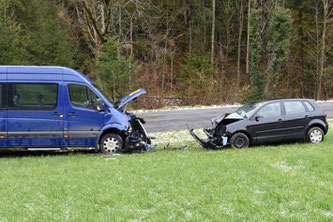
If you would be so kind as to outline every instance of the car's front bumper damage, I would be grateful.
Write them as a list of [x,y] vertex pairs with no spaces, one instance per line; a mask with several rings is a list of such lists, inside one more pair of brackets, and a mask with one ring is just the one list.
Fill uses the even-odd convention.
[[228,142],[228,137],[224,136],[222,136],[219,138],[214,137],[211,133],[206,130],[208,129],[204,129],[205,134],[206,132],[207,138],[208,139],[202,139],[197,136],[194,132],[194,129],[192,129],[188,128],[189,131],[193,138],[204,148],[214,150],[221,149],[229,145]]

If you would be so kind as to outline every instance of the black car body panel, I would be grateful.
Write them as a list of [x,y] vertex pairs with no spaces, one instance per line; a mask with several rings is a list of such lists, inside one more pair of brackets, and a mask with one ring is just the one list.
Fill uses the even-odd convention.
[[[190,129],[191,135],[205,148],[212,149],[212,144],[214,144],[216,149],[219,149],[229,143],[232,135],[241,132],[247,135],[250,141],[250,144],[255,144],[280,141],[284,140],[305,138],[309,129],[314,126],[320,127],[326,135],[327,134],[328,126],[324,112],[314,100],[308,99],[275,99],[273,100],[267,100],[257,101],[247,104],[239,109],[235,113],[229,114],[225,114],[219,117],[212,119],[212,123],[213,127],[209,129],[204,129],[204,131],[207,135],[207,140],[201,139],[194,134],[193,130]],[[228,137],[228,142],[223,144],[221,138],[222,137]],[[247,107],[250,107],[249,112],[242,112],[242,108],[245,111]]]

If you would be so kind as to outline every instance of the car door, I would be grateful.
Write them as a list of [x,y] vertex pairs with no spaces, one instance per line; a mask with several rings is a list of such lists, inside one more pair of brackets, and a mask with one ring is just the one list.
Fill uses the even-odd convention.
[[76,146],[95,147],[97,142],[98,137],[100,130],[104,124],[104,120],[105,112],[97,110],[96,102],[99,97],[93,92],[91,88],[86,85],[74,83],[67,83],[67,94],[66,99],[68,104],[67,104],[65,109],[66,119],[66,125],[65,129],[67,133],[65,143],[66,141],[66,145],[75,147]]
[[8,130],[8,145],[12,147],[61,147],[63,144],[63,131],[64,123],[62,99],[62,92],[59,82],[50,82],[46,83],[42,82],[7,82],[8,108],[7,114]]
[[294,100],[296,101],[285,101],[283,102],[286,115],[285,116],[285,123],[284,123],[286,130],[286,135],[288,139],[299,138],[303,138],[305,135],[306,126],[307,126],[310,120],[310,115],[311,115],[307,110],[302,101]]
[[283,124],[284,118],[282,114],[282,106],[280,102],[273,102],[263,106],[251,119],[251,123],[248,127],[248,130],[251,135],[253,135],[255,141],[260,142],[275,141],[283,139],[285,136],[285,132],[283,128]]

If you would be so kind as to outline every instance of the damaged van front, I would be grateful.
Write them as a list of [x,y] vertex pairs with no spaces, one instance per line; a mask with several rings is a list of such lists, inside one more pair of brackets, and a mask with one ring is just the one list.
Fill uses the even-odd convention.
[[100,151],[107,154],[112,153],[120,153],[127,152],[135,150],[141,150],[146,149],[151,145],[151,140],[148,135],[143,125],[145,122],[142,118],[138,117],[132,113],[126,111],[126,106],[130,101],[135,100],[139,96],[147,92],[143,89],[138,89],[121,99],[113,105],[110,101],[108,106],[114,106],[109,108],[109,112],[106,112],[105,126],[100,131],[104,133],[100,136],[99,147]]

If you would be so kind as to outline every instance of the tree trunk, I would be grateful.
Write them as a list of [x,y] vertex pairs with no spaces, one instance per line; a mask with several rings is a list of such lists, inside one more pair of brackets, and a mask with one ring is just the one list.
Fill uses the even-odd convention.
[[249,62],[250,46],[250,30],[251,26],[250,28],[251,12],[251,0],[248,0],[248,15],[247,32],[247,44],[246,61],[246,76],[249,76]]
[[303,30],[302,26],[303,20],[303,14],[302,9],[300,9],[298,17],[298,23],[299,27],[298,27],[299,45],[299,55],[300,59],[299,63],[300,67],[300,73],[301,91],[301,96],[304,97],[304,78],[305,62],[304,57],[303,40]]
[[326,41],[327,23],[327,19],[328,12],[329,0],[322,0],[323,4],[323,10],[324,14],[323,19],[323,24],[322,39],[322,43],[320,59],[320,68],[319,79],[319,83],[317,95],[317,100],[320,100],[322,96],[321,94],[322,92],[322,83],[323,79],[325,62],[326,58],[325,51],[326,53],[325,47],[326,49]]
[[211,63],[213,66],[214,61],[214,57],[215,43],[215,14],[216,4],[215,0],[212,0],[212,8],[213,12],[212,19],[212,28],[211,45]]
[[[118,20],[118,45],[119,45],[121,41],[122,31],[122,7],[121,3],[119,3]],[[118,57],[119,59],[120,57],[120,47],[117,47]]]
[[243,0],[241,0],[240,13],[240,19],[239,28],[238,45],[238,50],[237,67],[237,88],[239,88],[240,82],[240,74],[241,72],[240,67],[241,51],[241,45],[243,26]]

